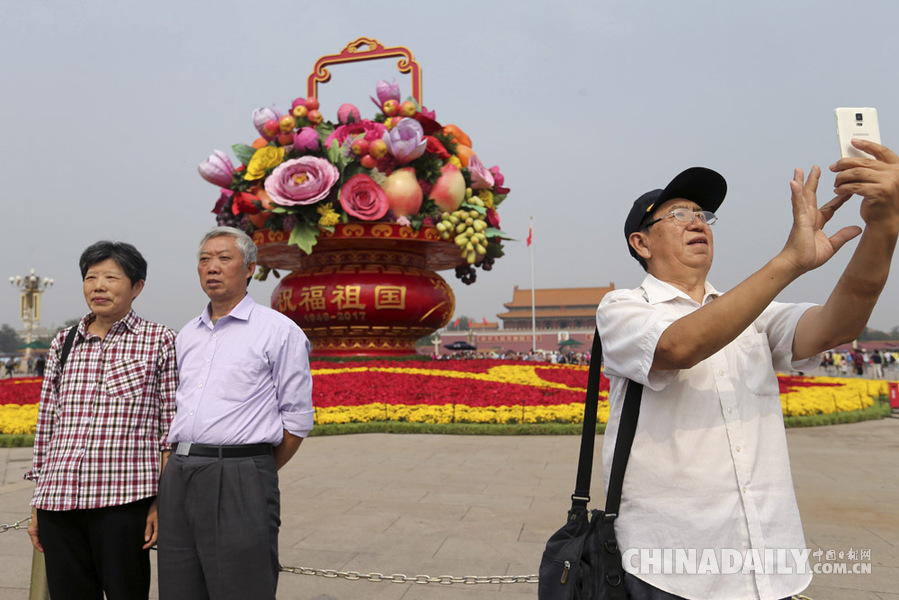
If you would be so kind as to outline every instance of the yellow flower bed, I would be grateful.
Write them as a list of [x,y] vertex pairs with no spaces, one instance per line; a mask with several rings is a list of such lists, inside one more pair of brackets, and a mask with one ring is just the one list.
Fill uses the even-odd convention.
[[[540,364],[498,364],[494,361],[460,361],[454,364],[431,368],[391,366],[359,363],[353,366],[312,368],[316,391],[315,423],[322,424],[385,421],[400,421],[422,423],[581,423],[583,416],[583,396],[587,373],[585,367]],[[860,410],[872,406],[877,397],[890,394],[888,381],[852,378],[780,376],[782,409],[786,416],[803,416]],[[40,379],[2,382],[0,412],[0,434],[30,434],[36,430]],[[601,391],[597,421],[607,423],[609,414],[608,392]],[[542,377],[549,370],[555,377]],[[412,402],[402,403],[408,397]]]
[[15,404],[8,404],[6,405],[0,405],[0,434],[32,434],[35,432],[38,413],[38,404],[19,405]]

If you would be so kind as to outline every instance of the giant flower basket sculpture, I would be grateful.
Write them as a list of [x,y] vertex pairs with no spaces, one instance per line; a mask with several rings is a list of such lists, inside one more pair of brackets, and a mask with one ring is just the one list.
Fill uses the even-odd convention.
[[[375,40],[360,37],[337,54],[321,57],[307,81],[307,97],[295,99],[286,113],[276,106],[256,109],[252,120],[260,136],[250,145],[238,144],[231,147],[240,165],[236,167],[227,154],[217,150],[199,166],[200,176],[223,189],[214,209],[219,224],[236,226],[250,233],[259,248],[260,280],[276,269],[291,270],[272,294],[272,306],[297,322],[309,336],[316,356],[414,354],[416,340],[447,324],[454,311],[454,294],[436,271],[454,268],[458,278],[468,285],[476,280],[476,269],[490,270],[503,251],[497,208],[509,192],[498,167],[487,168],[473,150],[470,138],[456,125],[441,125],[421,103],[421,72],[410,51],[402,47],[386,48]],[[398,57],[399,72],[410,73],[413,94],[403,101],[398,84],[379,81],[373,101],[379,110],[372,119],[363,119],[358,108],[346,103],[337,109],[337,124],[324,120],[317,97],[317,84],[330,80],[329,64]]]

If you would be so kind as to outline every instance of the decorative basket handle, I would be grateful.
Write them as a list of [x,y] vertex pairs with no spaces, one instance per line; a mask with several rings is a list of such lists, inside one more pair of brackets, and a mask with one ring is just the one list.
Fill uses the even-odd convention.
[[422,105],[421,72],[420,65],[416,62],[410,50],[404,47],[397,47],[385,48],[379,41],[369,38],[361,37],[347,45],[339,54],[322,56],[315,64],[314,69],[307,79],[307,97],[317,97],[318,82],[325,83],[331,79],[331,73],[325,67],[329,65],[394,57],[401,57],[396,66],[401,73],[410,73],[412,84],[412,96],[418,104]]

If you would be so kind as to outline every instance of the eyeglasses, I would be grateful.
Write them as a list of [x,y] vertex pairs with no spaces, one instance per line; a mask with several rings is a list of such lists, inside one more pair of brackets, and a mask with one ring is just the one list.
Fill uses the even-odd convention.
[[674,209],[664,216],[656,219],[646,224],[642,229],[647,229],[653,225],[667,218],[672,217],[683,223],[692,223],[694,218],[698,218],[702,223],[712,226],[718,219],[714,212],[706,211],[694,211],[688,208],[683,207]]

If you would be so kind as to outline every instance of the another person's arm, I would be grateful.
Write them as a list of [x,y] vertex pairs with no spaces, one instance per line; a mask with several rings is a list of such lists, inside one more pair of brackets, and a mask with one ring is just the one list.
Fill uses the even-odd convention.
[[299,448],[304,438],[292,434],[285,429],[283,433],[284,436],[282,441],[279,445],[274,447],[274,454],[277,470],[282,467],[292,458]]
[[279,347],[274,364],[273,379],[277,390],[280,416],[283,427],[283,438],[281,443],[273,449],[278,470],[282,467],[295,455],[303,440],[312,429],[313,419],[312,392],[313,385],[309,360],[310,344],[304,333],[296,326],[291,325],[286,333],[286,341]]
[[[61,331],[52,343],[42,385],[33,452],[33,465],[31,470],[25,474],[25,478],[37,482],[44,467],[49,449],[54,429],[55,415],[59,401],[58,397],[59,391],[57,386],[60,378],[59,357],[65,333]],[[39,536],[39,526],[36,511],[33,507],[31,520],[27,531],[33,545],[38,551],[43,552]]]
[[[161,450],[159,476],[160,482],[171,451],[167,441],[169,429],[174,416],[176,405],[176,392],[178,384],[178,375],[175,345],[175,333],[167,329],[157,361],[157,368],[159,375],[159,418],[158,431]],[[158,537],[158,525],[157,498],[154,498],[148,510],[145,533],[145,543],[142,549],[147,549],[155,545]]]

